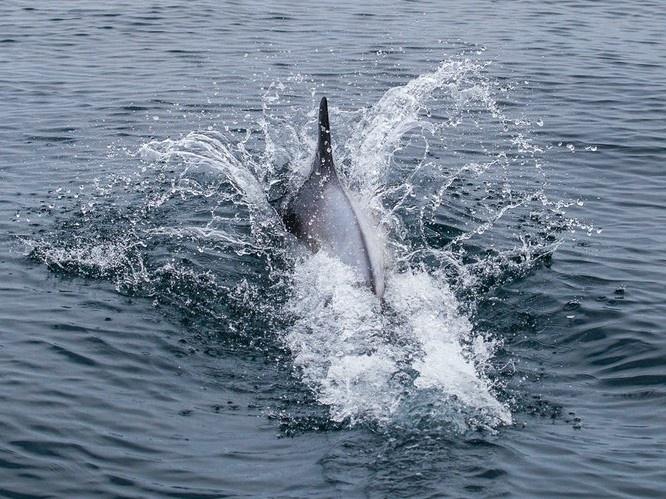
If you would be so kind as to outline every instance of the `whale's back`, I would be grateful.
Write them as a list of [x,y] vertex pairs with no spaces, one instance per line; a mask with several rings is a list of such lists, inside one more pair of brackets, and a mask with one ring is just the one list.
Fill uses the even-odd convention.
[[337,257],[344,263],[355,269],[378,296],[382,296],[384,289],[383,256],[381,241],[374,226],[339,180],[333,163],[326,97],[320,103],[319,122],[319,142],[311,173],[296,195],[292,198],[283,214],[283,218],[288,229],[293,233],[313,251],[323,250]]

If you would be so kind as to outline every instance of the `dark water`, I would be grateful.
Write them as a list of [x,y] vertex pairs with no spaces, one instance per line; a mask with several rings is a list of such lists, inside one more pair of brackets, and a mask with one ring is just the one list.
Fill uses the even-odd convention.
[[[0,274],[0,497],[415,497],[466,496],[660,497],[666,487],[666,174],[666,13],[661,2],[479,2],[465,7],[446,2],[279,3],[267,2],[8,2],[0,5]],[[265,200],[293,190],[312,150],[315,106],[321,94],[330,97],[337,162],[348,185],[363,196],[384,230],[389,255],[387,301],[384,309],[333,260],[305,255],[284,233]]]

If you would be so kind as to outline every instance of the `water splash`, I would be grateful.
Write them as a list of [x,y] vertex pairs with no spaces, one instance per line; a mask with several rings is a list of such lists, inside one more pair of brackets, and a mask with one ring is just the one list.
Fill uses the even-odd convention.
[[492,395],[492,384],[482,373],[495,345],[474,334],[469,320],[457,312],[458,303],[444,280],[423,271],[408,271],[390,274],[384,302],[380,302],[374,294],[366,289],[354,273],[334,258],[322,252],[298,262],[294,275],[293,293],[287,307],[294,320],[285,338],[303,380],[318,396],[319,401],[329,406],[333,421],[357,421],[370,420],[389,423],[419,391],[428,390],[437,398],[444,397],[455,401],[453,408],[462,405],[472,411],[468,415],[482,413],[490,415],[489,424],[510,423],[512,414]]
[[[280,103],[281,93],[296,93],[297,86],[309,84],[301,78],[273,85],[265,95],[262,116],[239,137],[227,131],[192,132],[183,138],[149,141],[133,156],[141,163],[138,172],[98,181],[91,199],[81,199],[80,227],[93,226],[103,234],[93,237],[67,224],[54,237],[32,241],[32,255],[56,269],[98,269],[90,275],[116,279],[119,289],[146,290],[158,302],[177,302],[182,308],[225,320],[228,328],[253,334],[248,317],[261,315],[260,328],[276,328],[279,342],[289,350],[295,374],[336,422],[393,424],[423,417],[438,418],[463,431],[471,426],[493,428],[512,421],[511,411],[500,395],[499,379],[490,379],[494,353],[501,343],[490,331],[476,331],[469,317],[482,293],[492,286],[524,274],[549,255],[561,241],[560,233],[584,226],[565,215],[569,202],[551,201],[545,193],[546,178],[540,163],[541,148],[530,139],[529,121],[506,116],[495,98],[506,90],[487,76],[488,63],[455,57],[401,86],[390,89],[372,106],[349,113],[332,107],[335,153],[343,181],[361,195],[387,240],[387,291],[383,303],[361,284],[353,271],[325,253],[307,254],[286,232],[269,203],[276,190],[293,192],[305,176],[313,154],[314,111],[277,117],[270,107]],[[131,220],[131,231],[119,229],[114,210],[103,208],[116,191],[131,192],[138,205],[120,218]],[[211,299],[233,309],[222,312],[208,305]],[[188,286],[178,286],[178,279],[187,280]]]
[[54,270],[67,273],[72,273],[93,278],[115,279],[118,283],[122,282],[125,287],[136,287],[150,281],[150,276],[146,268],[141,250],[146,246],[140,241],[108,242],[76,239],[65,244],[55,244],[48,240],[26,240],[31,255],[40,260]]

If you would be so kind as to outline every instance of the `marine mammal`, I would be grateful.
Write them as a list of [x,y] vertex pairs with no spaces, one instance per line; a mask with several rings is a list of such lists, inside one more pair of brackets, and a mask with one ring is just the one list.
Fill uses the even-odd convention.
[[359,204],[340,181],[333,161],[327,99],[322,97],[319,108],[318,131],[318,143],[310,174],[302,186],[281,211],[281,215],[287,229],[303,242],[314,252],[322,250],[337,257],[344,263],[356,270],[378,297],[382,297],[385,287],[383,246],[377,230],[370,218],[361,208]]

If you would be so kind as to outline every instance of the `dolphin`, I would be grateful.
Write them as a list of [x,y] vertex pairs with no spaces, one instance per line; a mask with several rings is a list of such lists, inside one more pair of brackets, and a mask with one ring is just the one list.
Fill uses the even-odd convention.
[[378,231],[367,214],[361,209],[359,204],[341,182],[334,165],[328,112],[327,99],[322,97],[319,108],[318,133],[318,143],[310,173],[307,179],[297,192],[286,204],[280,213],[286,228],[308,247],[313,253],[322,250],[336,257],[355,270],[378,297],[382,297],[385,290],[383,248]]

